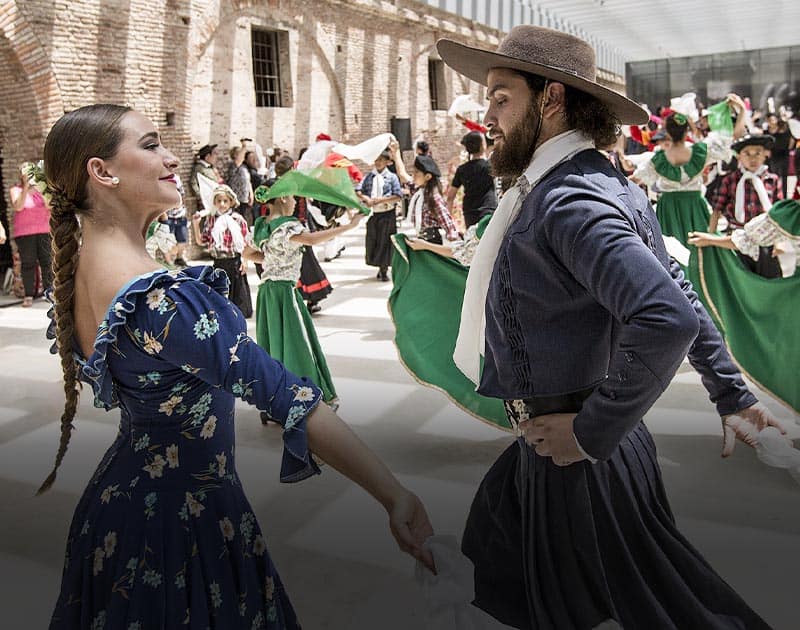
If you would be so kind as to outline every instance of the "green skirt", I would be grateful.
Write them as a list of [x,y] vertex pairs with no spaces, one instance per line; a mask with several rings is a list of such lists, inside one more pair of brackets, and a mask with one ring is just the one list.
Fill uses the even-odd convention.
[[663,193],[658,200],[656,210],[657,217],[663,234],[667,236],[673,236],[686,246],[688,241],[688,233],[694,231],[708,231],[710,216],[710,210],[707,202],[700,191],[677,191]]
[[800,311],[800,273],[788,278],[766,279],[748,270],[733,251],[712,247],[693,250],[690,268],[696,261],[699,280],[695,287],[724,337],[729,350],[743,372],[763,390],[793,409],[800,414],[800,328],[797,315]]
[[299,376],[307,377],[322,390],[324,401],[329,403],[337,399],[337,394],[309,312],[294,283],[290,281],[275,281],[267,280],[259,286],[256,308],[256,324],[257,342],[275,359],[281,361],[289,371]]
[[392,262],[393,287],[388,302],[389,310],[396,330],[394,340],[401,362],[418,382],[442,391],[458,406],[477,418],[505,430],[511,429],[501,400],[482,396],[475,392],[475,386],[455,365],[452,357],[457,337],[468,269],[453,259],[445,258],[428,251],[414,251],[408,247],[404,235],[399,234],[393,237],[394,251]]

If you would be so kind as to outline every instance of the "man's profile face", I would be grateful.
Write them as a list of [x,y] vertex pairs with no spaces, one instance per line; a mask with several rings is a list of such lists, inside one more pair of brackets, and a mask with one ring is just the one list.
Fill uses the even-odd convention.
[[484,123],[490,130],[490,134],[494,141],[494,147],[490,161],[494,175],[502,177],[515,177],[520,175],[529,164],[533,154],[538,115],[535,109],[531,91],[525,78],[520,74],[512,70],[501,68],[494,68],[489,71],[487,78],[489,107],[484,118]]

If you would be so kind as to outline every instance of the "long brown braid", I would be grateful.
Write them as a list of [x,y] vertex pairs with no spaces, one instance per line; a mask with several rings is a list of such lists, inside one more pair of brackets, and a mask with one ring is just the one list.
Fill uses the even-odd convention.
[[123,135],[119,122],[131,108],[114,105],[90,105],[66,114],[56,122],[47,137],[44,150],[44,170],[51,196],[50,203],[51,214],[50,228],[53,251],[54,284],[53,288],[56,340],[64,378],[65,405],[61,420],[61,437],[53,469],[39,489],[37,495],[47,491],[54,483],[58,469],[68,448],[79,398],[78,366],[73,357],[74,323],[74,279],[80,247],[80,234],[79,214],[88,215],[92,210],[87,188],[88,177],[87,164],[90,158],[109,159],[115,155]]

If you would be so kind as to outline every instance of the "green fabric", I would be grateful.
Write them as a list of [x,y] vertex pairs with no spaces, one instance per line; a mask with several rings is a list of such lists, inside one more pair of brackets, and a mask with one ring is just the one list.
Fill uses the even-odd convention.
[[494,213],[488,214],[479,220],[479,221],[476,225],[476,236],[478,239],[482,238],[483,234],[489,223]]
[[292,195],[306,197],[348,208],[357,208],[364,214],[369,214],[369,210],[362,205],[355,192],[352,182],[346,169],[331,167],[319,167],[307,172],[293,170],[284,174],[269,188],[262,186],[257,189],[255,195],[257,201],[264,203],[271,199]]
[[257,342],[274,358],[282,362],[288,370],[296,375],[306,377],[323,390],[323,400],[329,403],[338,397],[309,312],[293,282],[289,281],[271,281],[267,280],[260,285],[257,297],[256,314],[256,330]]
[[710,216],[710,209],[707,202],[700,191],[677,191],[662,193],[657,202],[656,213],[662,233],[667,236],[672,236],[679,240],[684,246],[688,246],[688,233],[692,231],[708,231]]
[[762,389],[800,413],[800,328],[797,315],[800,311],[800,273],[790,278],[767,279],[748,271],[733,251],[714,247],[706,247],[696,250],[692,257],[696,261],[700,282],[695,286],[724,337],[730,352],[745,374]]
[[160,222],[158,220],[151,222],[151,223],[148,227],[148,229],[146,235],[146,240],[151,238],[155,232]]
[[708,123],[710,130],[717,132],[728,137],[732,137],[734,128],[731,112],[729,107],[727,101],[723,101],[708,108]]
[[452,358],[458,331],[468,269],[452,259],[442,257],[428,251],[414,251],[407,246],[404,234],[393,236],[395,248],[392,264],[393,287],[389,299],[389,310],[395,325],[395,343],[403,364],[419,382],[444,392],[452,401],[467,412],[504,430],[511,430],[501,400],[481,396],[474,391],[475,386],[455,365]]
[[769,218],[777,224],[779,228],[789,235],[796,237],[800,237],[800,202],[793,200],[784,200],[776,202],[769,211]]
[[683,171],[691,179],[701,172],[705,166],[708,149],[706,144],[702,142],[697,142],[692,145],[691,150],[691,156],[688,162],[679,166],[674,165],[669,162],[664,151],[657,151],[652,159],[653,166],[657,173],[666,178],[677,183],[681,181]]
[[269,239],[276,229],[287,222],[295,221],[299,222],[298,218],[294,216],[284,216],[275,218],[270,220],[265,216],[256,219],[253,228],[253,241],[256,247],[260,247],[263,242]]

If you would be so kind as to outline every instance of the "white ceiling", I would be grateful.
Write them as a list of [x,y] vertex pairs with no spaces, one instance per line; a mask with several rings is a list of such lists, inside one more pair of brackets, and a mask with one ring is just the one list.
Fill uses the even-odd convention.
[[783,46],[800,46],[800,0],[663,0],[656,2],[649,0],[552,0],[532,4],[548,10],[553,14],[590,33],[619,51],[627,61],[634,61],[674,57],[681,57]]

